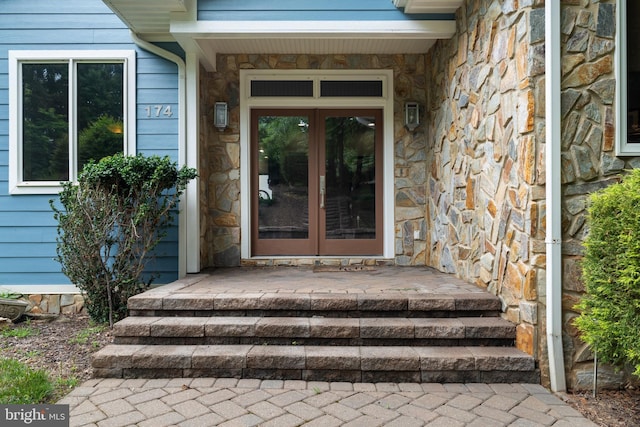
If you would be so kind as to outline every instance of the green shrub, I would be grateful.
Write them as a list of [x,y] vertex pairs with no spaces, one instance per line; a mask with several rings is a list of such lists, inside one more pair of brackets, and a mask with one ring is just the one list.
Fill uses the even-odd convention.
[[52,392],[53,387],[46,372],[42,370],[34,370],[25,365],[17,360],[11,359],[0,358],[0,404],[35,404],[44,402],[46,397]]
[[599,360],[621,367],[631,364],[635,369],[635,375],[640,375],[640,170],[634,170],[619,183],[593,194],[590,199],[588,222],[589,232],[584,244],[583,279],[586,289],[586,294],[576,308],[582,312],[575,322],[582,335],[582,339],[592,347],[597,353]]
[[166,157],[125,156],[119,154],[86,164],[79,176],[78,184],[64,183],[60,198],[62,208],[58,208],[54,201],[50,202],[55,218],[58,222],[57,259],[62,265],[62,272],[87,295],[86,308],[92,319],[98,323],[108,322],[112,326],[114,322],[126,316],[126,305],[128,298],[147,289],[154,278],[152,274],[144,279],[145,266],[153,257],[153,250],[163,237],[173,221],[172,211],[176,206],[189,181],[198,175],[194,169],[184,167],[180,169]]

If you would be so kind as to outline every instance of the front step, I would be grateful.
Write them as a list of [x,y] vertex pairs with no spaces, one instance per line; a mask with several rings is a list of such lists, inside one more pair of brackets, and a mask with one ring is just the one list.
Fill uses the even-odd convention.
[[115,343],[95,353],[93,361],[94,375],[98,377],[134,378],[182,377],[219,377],[364,382],[539,382],[540,376],[533,357],[514,348],[516,326],[501,318],[501,302],[496,296],[446,275],[440,275],[424,269],[398,269],[392,268],[359,275],[346,273],[309,274],[300,269],[274,269],[224,272],[217,276],[199,276],[154,289],[128,299],[130,317],[118,322],[114,329]]
[[231,345],[218,346],[199,345],[110,345],[95,353],[93,361],[94,375],[101,377],[134,378],[222,377],[326,381],[373,382],[519,382],[533,383],[539,382],[539,373],[535,368],[533,358],[514,348],[496,347],[441,347],[399,346],[384,347],[374,346],[301,346]]
[[161,288],[129,298],[128,305],[131,316],[189,316],[193,317],[222,316],[255,316],[259,317],[272,316],[277,317],[282,316],[309,317],[313,316],[336,317],[378,317],[382,316],[425,317],[496,316],[501,309],[501,304],[498,298],[487,293],[441,294],[416,293],[412,294],[394,293],[365,294],[305,293],[222,293],[218,294],[185,292],[162,292]]
[[348,346],[375,345],[396,346],[400,345],[459,346],[481,345],[486,346],[512,346],[515,339],[515,325],[499,317],[423,318],[379,318],[269,317],[230,317],[128,317],[114,326],[115,344],[190,344],[194,345],[231,344],[252,344],[285,345],[294,343],[298,345],[344,345]]

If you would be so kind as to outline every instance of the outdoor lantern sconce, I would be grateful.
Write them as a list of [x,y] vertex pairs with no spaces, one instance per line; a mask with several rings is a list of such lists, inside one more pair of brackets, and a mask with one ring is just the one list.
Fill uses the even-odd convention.
[[413,101],[409,101],[405,103],[405,125],[409,131],[413,131],[417,127],[419,126],[420,122],[420,107],[418,103]]
[[228,125],[228,106],[226,102],[216,102],[214,108],[214,125],[219,131],[223,131]]

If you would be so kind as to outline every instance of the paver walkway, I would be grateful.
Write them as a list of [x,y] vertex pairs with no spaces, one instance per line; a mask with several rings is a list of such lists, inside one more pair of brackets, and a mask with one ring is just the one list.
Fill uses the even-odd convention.
[[[71,426],[117,427],[122,426],[160,427],[165,426],[333,426],[450,426],[526,426],[591,427],[596,426],[539,384],[514,384],[354,383],[215,378],[177,379],[94,379],[83,383],[58,403],[70,404]],[[255,294],[270,293],[301,294],[328,293],[344,294],[359,298],[361,294],[444,295],[466,295],[484,293],[482,289],[454,277],[426,268],[386,267],[373,269],[338,271],[320,269],[283,267],[255,269],[247,268],[221,269],[205,274],[194,275],[135,297],[137,305],[147,303],[152,305],[169,299],[193,301],[201,297],[214,299],[214,295],[246,293]]]
[[201,378],[197,379],[130,379],[91,379],[75,389],[58,403],[70,405],[70,426],[91,426],[106,427],[129,426],[151,427],[174,426],[271,426],[277,427],[300,426],[398,426],[402,427],[423,426],[476,426],[480,427],[501,426],[547,426],[568,427],[597,426],[538,384],[498,384],[338,383],[270,380]]

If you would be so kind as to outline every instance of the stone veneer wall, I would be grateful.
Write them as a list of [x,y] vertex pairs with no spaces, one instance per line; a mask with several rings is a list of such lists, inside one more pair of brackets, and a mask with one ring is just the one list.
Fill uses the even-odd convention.
[[[218,266],[235,266],[240,264],[240,149],[239,120],[239,69],[393,69],[395,94],[394,107],[395,176],[395,248],[396,256],[394,262],[399,265],[424,265],[426,226],[425,218],[426,144],[423,126],[409,133],[403,125],[403,108],[405,100],[415,100],[425,105],[425,61],[423,55],[219,55],[217,63],[217,71],[209,73],[203,70],[201,74],[201,104],[203,109],[202,132],[200,143],[201,211],[201,260],[203,268]],[[216,101],[228,101],[230,116],[230,126],[223,132],[218,132],[212,125],[212,107]],[[378,263],[384,260],[358,259],[325,260],[324,263]],[[313,260],[277,259],[276,264],[310,264]],[[270,259],[253,263],[270,265]]]
[[[544,19],[544,0],[467,0],[457,14],[458,32],[452,40],[439,42],[428,56],[428,86],[429,141],[433,143],[427,150],[430,175],[428,190],[428,264],[484,286],[502,298],[506,318],[518,323],[517,346],[539,359],[544,383],[549,380],[545,336],[545,220]],[[615,88],[614,67],[615,31],[615,1],[562,0],[562,108],[563,338],[568,388],[591,388],[593,380],[593,356],[572,324],[577,314],[573,308],[584,291],[579,263],[582,256],[582,243],[586,234],[585,219],[588,195],[617,181],[624,169],[640,167],[640,158],[616,157],[614,149]],[[623,383],[625,374],[601,366],[598,380],[600,385],[614,387]]]
[[[580,339],[572,320],[579,314],[572,309],[584,291],[581,275],[582,242],[587,232],[585,225],[587,201],[589,194],[618,181],[623,170],[640,167],[640,157],[615,157],[615,65],[614,60],[616,25],[616,1],[564,0],[563,4],[562,27],[563,78],[562,83],[562,128],[563,256],[563,295],[565,359],[569,369],[568,384],[576,388],[591,388],[593,381],[593,355],[590,350]],[[615,387],[626,381],[624,372],[617,372],[607,367],[599,367],[598,385]]]
[[84,299],[82,295],[78,294],[31,294],[21,299],[29,303],[26,309],[27,312],[34,314],[73,314],[82,313],[84,310]]
[[[502,299],[505,318],[517,323],[517,347],[540,360],[544,350],[542,322],[545,259],[544,226],[544,9],[534,8],[541,0],[468,0],[457,12],[457,33],[452,39],[438,42],[427,56],[428,129],[427,264],[482,286]],[[548,369],[541,365],[543,378],[548,375]]]

